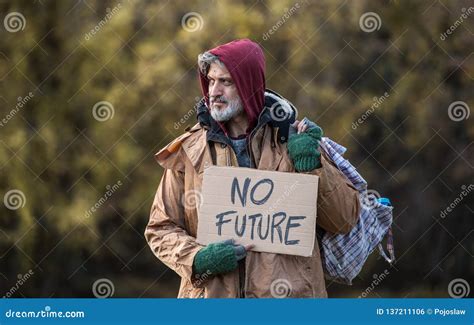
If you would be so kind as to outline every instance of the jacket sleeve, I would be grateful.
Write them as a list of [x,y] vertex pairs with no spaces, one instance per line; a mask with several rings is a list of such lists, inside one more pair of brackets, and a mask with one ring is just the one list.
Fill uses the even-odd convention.
[[145,231],[145,237],[153,253],[167,266],[173,270],[183,278],[188,278],[192,283],[192,267],[195,255],[203,247],[197,243],[195,238],[189,235],[185,229],[184,208],[180,200],[184,194],[184,173],[176,170],[165,169],[164,173],[154,199],[148,224]]
[[319,176],[319,184],[317,206],[317,223],[328,232],[340,234],[348,233],[356,224],[359,218],[360,208],[359,194],[355,187],[350,182],[347,177],[321,152],[321,161],[322,167],[314,170],[311,173]]

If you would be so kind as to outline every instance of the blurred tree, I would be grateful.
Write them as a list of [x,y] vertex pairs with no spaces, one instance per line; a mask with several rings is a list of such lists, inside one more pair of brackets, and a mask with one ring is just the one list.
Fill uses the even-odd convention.
[[[468,196],[444,218],[441,214],[473,180],[473,150],[474,126],[468,118],[456,122],[448,115],[450,103],[462,101],[472,108],[472,79],[474,69],[471,52],[473,19],[464,20],[444,41],[439,36],[470,10],[469,2],[347,1],[197,1],[192,3],[185,1],[34,1],[0,2],[1,31],[0,56],[0,101],[2,124],[0,128],[1,197],[15,189],[22,191],[24,207],[12,209],[0,204],[0,292],[8,292],[20,275],[32,270],[34,274],[14,295],[19,296],[91,296],[93,282],[99,278],[110,278],[115,284],[115,296],[175,296],[179,279],[152,255],[143,237],[150,207],[162,170],[153,160],[153,154],[195,122],[193,105],[200,96],[196,70],[197,55],[205,50],[237,38],[248,37],[262,44],[267,60],[267,85],[285,96],[298,107],[300,117],[307,116],[322,126],[325,134],[349,148],[347,156],[367,179],[370,187],[391,198],[395,206],[394,236],[398,261],[392,269],[374,255],[352,288],[329,284],[330,295],[357,296],[371,284],[372,276],[390,268],[390,276],[375,289],[380,296],[447,296],[448,281],[460,276],[472,284],[474,279],[472,199]],[[368,33],[361,28],[360,18],[366,12],[375,12],[375,29]],[[18,13],[20,29],[14,32],[7,30],[8,13]]]

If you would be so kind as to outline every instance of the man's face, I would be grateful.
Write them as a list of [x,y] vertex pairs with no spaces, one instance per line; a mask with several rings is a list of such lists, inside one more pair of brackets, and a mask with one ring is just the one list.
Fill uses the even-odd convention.
[[216,63],[211,63],[207,76],[209,81],[209,95],[211,116],[217,121],[221,122],[228,121],[243,112],[243,106],[236,87],[227,68]]

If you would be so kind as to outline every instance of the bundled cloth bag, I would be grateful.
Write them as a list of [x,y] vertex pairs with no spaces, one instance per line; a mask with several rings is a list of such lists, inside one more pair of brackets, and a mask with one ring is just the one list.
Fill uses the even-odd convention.
[[[392,213],[392,207],[385,204],[384,200],[379,200],[376,195],[367,190],[367,183],[357,171],[354,166],[342,157],[346,148],[324,136],[320,142],[320,147],[335,164],[346,176],[360,193],[361,205],[360,217],[356,226],[348,234],[334,234],[327,232],[323,232],[320,245],[322,253],[323,268],[326,278],[341,283],[351,285],[353,280],[360,272],[365,262],[374,249],[378,247],[380,253],[388,263],[393,263],[394,259],[394,252],[391,226],[393,218]],[[387,236],[387,248],[390,258],[386,254],[381,243],[385,236]]]

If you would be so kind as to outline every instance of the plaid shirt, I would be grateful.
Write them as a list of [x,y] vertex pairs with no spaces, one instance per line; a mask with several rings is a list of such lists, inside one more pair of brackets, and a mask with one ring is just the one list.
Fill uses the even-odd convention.
[[[348,234],[334,234],[325,232],[321,239],[323,266],[326,275],[329,279],[346,284],[352,284],[352,280],[358,275],[371,252],[378,246],[381,254],[390,264],[394,259],[393,241],[391,235],[392,207],[384,205],[378,202],[376,197],[368,194],[367,189],[367,183],[351,163],[342,157],[346,150],[346,148],[324,136],[320,142],[320,147],[343,173],[360,193],[361,205],[360,217],[356,226]],[[389,252],[390,258],[388,258],[382,247],[381,243],[383,239],[388,233],[387,246]]]

